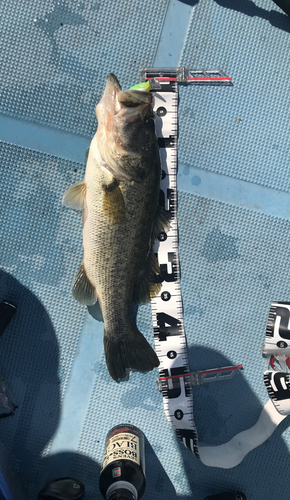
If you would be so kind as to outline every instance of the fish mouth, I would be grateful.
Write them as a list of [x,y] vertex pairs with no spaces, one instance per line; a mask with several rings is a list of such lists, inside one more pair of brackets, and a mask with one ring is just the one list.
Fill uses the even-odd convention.
[[123,91],[117,78],[113,73],[108,73],[106,81],[106,85],[103,96],[96,109],[96,115],[99,121],[106,117],[108,122],[117,115],[129,122],[138,120],[146,108],[152,104],[152,94],[146,91],[132,90]]
[[104,93],[101,102],[107,110],[113,114],[117,113],[116,112],[117,97],[119,93],[122,89],[117,78],[113,73],[109,73],[107,76],[106,85]]

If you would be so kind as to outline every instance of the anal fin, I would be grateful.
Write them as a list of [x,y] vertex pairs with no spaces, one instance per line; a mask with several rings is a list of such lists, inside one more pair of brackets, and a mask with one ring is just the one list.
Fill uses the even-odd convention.
[[90,306],[87,307],[89,314],[96,320],[102,322],[104,322],[102,312],[99,301],[97,301],[94,305]]
[[91,283],[88,278],[84,267],[84,263],[82,262],[81,266],[80,266],[73,284],[72,291],[73,297],[79,302],[85,305],[90,306],[95,304],[97,300],[96,292],[94,287]]
[[81,210],[84,208],[84,205],[86,193],[86,185],[85,181],[81,181],[72,185],[64,194],[62,200],[62,202],[66,207]]

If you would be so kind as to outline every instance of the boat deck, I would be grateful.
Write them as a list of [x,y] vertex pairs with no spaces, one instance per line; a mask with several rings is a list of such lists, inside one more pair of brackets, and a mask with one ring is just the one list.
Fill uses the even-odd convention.
[[[7,1],[1,2],[0,133],[1,186],[0,300],[9,299],[17,305],[17,312],[1,339],[0,376],[7,380],[18,408],[13,416],[0,421],[0,438],[9,450],[31,500],[48,480],[69,474],[85,482],[87,500],[99,500],[98,479],[106,433],[114,425],[126,421],[141,427],[146,437],[147,487],[143,498],[203,500],[207,495],[233,489],[244,491],[248,500],[289,499],[289,419],[285,419],[267,442],[247,455],[240,466],[228,470],[206,467],[179,442],[165,417],[161,395],[156,388],[157,370],[145,375],[133,373],[128,382],[117,385],[107,373],[103,350],[103,324],[92,317],[71,295],[71,285],[82,259],[81,214],[61,206],[63,191],[84,177],[84,155],[97,126],[94,110],[103,92],[107,72],[114,72],[125,89],[139,82],[141,67],[165,67],[220,68],[233,79],[233,87],[180,86],[179,101],[178,173],[178,214],[182,299],[191,370],[197,370],[241,363],[245,370],[230,381],[194,387],[194,415],[201,445],[218,445],[255,424],[268,396],[262,377],[266,366],[261,351],[271,302],[290,300],[290,136],[289,132],[290,20],[271,0],[183,0],[91,0]],[[150,305],[138,307],[137,325],[153,346],[153,334]]]

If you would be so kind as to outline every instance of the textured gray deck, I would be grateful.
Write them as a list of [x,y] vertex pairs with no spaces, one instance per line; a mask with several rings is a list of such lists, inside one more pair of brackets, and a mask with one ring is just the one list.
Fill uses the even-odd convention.
[[[290,436],[288,417],[265,444],[250,453],[238,467],[227,471],[205,467],[178,442],[164,415],[162,400],[155,383],[157,373],[133,374],[129,382],[116,385],[107,374],[102,347],[102,323],[95,321],[71,296],[70,286],[82,258],[81,216],[61,206],[63,190],[84,176],[83,156],[97,125],[94,109],[104,89],[106,73],[113,70],[124,88],[139,82],[141,66],[181,64],[197,68],[221,68],[233,78],[234,88],[180,87],[179,124],[179,203],[178,210],[184,318],[192,370],[242,362],[244,373],[227,382],[194,388],[194,414],[201,444],[218,445],[255,423],[268,396],[262,380],[265,363],[260,354],[271,300],[290,300],[290,228],[289,125],[290,19],[270,0],[232,2],[228,0],[173,1],[105,0],[36,2],[7,0],[1,3],[0,127],[1,199],[0,299],[11,299],[17,306],[17,313],[1,339],[0,375],[8,380],[18,408],[14,416],[0,421],[0,438],[7,445],[32,500],[47,479],[70,473],[85,482],[88,500],[99,500],[98,476],[106,432],[115,424],[128,420],[141,428],[147,437],[146,463],[147,485],[144,500],[154,497],[161,499],[201,500],[208,494],[229,489],[241,489],[249,500],[289,499],[290,480],[288,471]],[[150,306],[141,306],[136,321],[148,340],[154,345]]]

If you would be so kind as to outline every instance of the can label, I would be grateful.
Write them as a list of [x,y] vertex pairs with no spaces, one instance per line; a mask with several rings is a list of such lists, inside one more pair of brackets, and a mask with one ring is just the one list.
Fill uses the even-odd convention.
[[130,460],[136,464],[140,465],[140,448],[139,437],[134,434],[126,432],[122,432],[124,433],[119,433],[109,438],[106,443],[104,453],[101,470],[103,470],[107,465],[116,460]]

